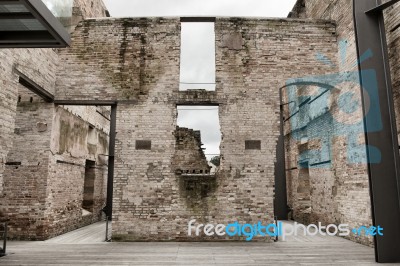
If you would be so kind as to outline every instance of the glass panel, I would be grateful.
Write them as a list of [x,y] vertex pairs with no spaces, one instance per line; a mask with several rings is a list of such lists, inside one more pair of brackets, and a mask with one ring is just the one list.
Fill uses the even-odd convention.
[[5,19],[1,21],[0,26],[0,31],[37,31],[46,30],[46,29],[38,20],[34,19]]
[[4,5],[0,4],[0,13],[17,13],[21,12],[21,13],[25,12],[29,12],[24,5],[18,4]]
[[68,18],[72,17],[73,0],[42,0],[42,1],[48,8],[53,14],[55,17],[60,18]]

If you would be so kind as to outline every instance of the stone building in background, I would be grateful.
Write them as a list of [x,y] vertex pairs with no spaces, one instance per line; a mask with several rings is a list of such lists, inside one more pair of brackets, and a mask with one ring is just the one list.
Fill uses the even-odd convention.
[[[344,81],[358,71],[352,15],[352,0],[299,0],[288,18],[276,19],[234,18],[215,18],[216,91],[195,90],[179,91],[181,32],[181,18],[104,18],[108,13],[100,1],[76,1],[72,19],[65,19],[65,25],[71,28],[72,44],[70,48],[54,50],[46,49],[0,50],[0,72],[2,83],[0,110],[4,115],[0,119],[0,154],[2,162],[0,170],[0,209],[10,217],[10,237],[24,239],[45,239],[98,220],[105,203],[105,177],[108,160],[108,141],[110,130],[110,107],[59,106],[45,102],[25,88],[31,81],[55,95],[57,101],[96,102],[100,105],[117,104],[112,230],[114,240],[164,241],[169,240],[197,241],[242,240],[225,237],[187,236],[187,222],[195,218],[200,223],[272,223],[274,219],[274,183],[280,109],[279,89],[294,80],[323,80],[330,76]],[[361,108],[354,103],[350,109],[342,110],[343,103],[360,101],[360,87],[352,81],[337,85],[341,92],[335,94],[317,86],[299,86],[283,90],[284,116],[288,201],[295,220],[306,223],[340,224],[346,223],[353,227],[371,224],[369,185],[365,158]],[[212,174],[203,153],[199,134],[192,130],[177,127],[177,105],[218,106],[222,137],[221,148],[221,164],[216,174]],[[399,52],[400,3],[386,11],[388,38],[397,117],[400,109]],[[371,245],[372,237],[352,237],[354,241]],[[341,97],[350,92],[351,98]]]

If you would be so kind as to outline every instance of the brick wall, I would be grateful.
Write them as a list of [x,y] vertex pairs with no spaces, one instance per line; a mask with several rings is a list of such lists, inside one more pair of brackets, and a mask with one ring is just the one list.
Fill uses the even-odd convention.
[[[97,221],[102,217],[101,210],[105,205],[105,193],[107,181],[108,145],[108,132],[104,132],[100,128],[91,126],[84,120],[79,118],[60,107],[55,110],[51,139],[51,155],[49,161],[49,171],[47,183],[47,196],[45,216],[48,227],[48,237],[55,236]],[[93,194],[94,200],[94,205],[90,213],[84,215],[82,206],[84,185],[86,159],[95,162],[95,167],[94,190]]]
[[[0,111],[3,115],[0,120],[0,207],[11,218],[10,233],[11,238],[26,239],[44,239],[84,224],[65,213],[54,220],[51,216],[51,202],[46,201],[49,192],[47,188],[52,186],[52,182],[58,185],[58,191],[66,188],[61,186],[59,182],[81,176],[72,171],[66,171],[62,172],[52,171],[49,175],[49,167],[53,167],[57,161],[51,152],[53,124],[53,116],[61,111],[55,108],[53,104],[48,104],[18,83],[18,75],[12,70],[17,69],[44,89],[53,94],[55,90],[56,70],[60,63],[57,49],[0,49],[0,76],[2,89],[0,91]],[[101,146],[107,148],[109,125],[109,112],[106,108],[86,107],[71,107],[70,110],[81,123],[93,125],[98,133]],[[104,203],[105,188],[103,181],[106,171],[104,167],[107,158],[97,158],[97,152],[105,154],[104,148],[97,148],[92,145],[83,152],[80,164],[87,159],[95,160],[99,165],[98,171],[99,181],[96,185],[96,193],[95,205],[96,215],[86,219],[85,223],[97,220],[99,211]],[[93,1],[93,6],[87,1],[76,1],[74,6],[83,11],[79,13],[84,17],[93,16],[105,16],[105,9],[102,1]],[[65,161],[77,159],[66,153],[63,157]],[[53,203],[63,205],[63,201],[55,197]],[[71,206],[64,205],[64,209],[71,210]],[[77,117],[82,117],[88,122],[83,122]],[[63,115],[68,116],[66,111]]]
[[[351,116],[347,115],[339,103],[340,97],[349,92],[353,93],[352,103],[361,103],[360,86],[347,84],[338,85],[339,90],[331,94],[331,103],[323,119],[309,121],[307,134],[311,136],[315,132],[330,132],[330,141],[331,161],[329,167],[318,167],[318,169],[309,169],[310,180],[314,176],[321,177],[312,181],[311,194],[311,214],[307,216],[310,222],[323,221],[327,223],[347,223],[354,227],[365,225],[371,225],[371,213],[367,165],[363,163],[359,163],[359,159],[365,157],[365,152],[361,149],[365,141],[362,128],[362,112],[360,104],[354,104],[357,108],[353,111]],[[316,19],[331,19],[336,21],[339,46],[338,55],[330,60],[339,66],[338,79],[344,79],[358,69],[356,64],[357,58],[352,12],[352,0],[337,0],[327,1],[305,0],[305,9],[300,12],[298,16]],[[398,107],[396,67],[398,60],[396,49],[399,43],[395,32],[390,32],[399,21],[397,9],[399,8],[398,4],[387,12],[386,17],[388,32],[388,42],[390,51],[395,100]],[[291,205],[294,209],[295,216],[299,219],[299,209],[295,206],[299,203],[296,199],[299,175],[298,170],[293,170],[288,174],[289,200]],[[300,148],[291,140],[289,135],[287,149],[289,155],[287,159],[292,167],[296,166],[298,160]],[[372,245],[374,239],[365,237],[359,238],[350,237],[355,241],[365,244]],[[351,155],[348,151],[354,151]]]
[[48,172],[50,138],[52,122],[52,104],[38,103],[22,102],[18,104],[15,126],[15,133],[13,139],[13,148],[8,152],[6,169],[4,173],[4,188],[0,206],[10,219],[10,238],[20,238],[36,240],[41,239],[46,236],[43,211],[46,207],[46,192]]
[[202,148],[201,136],[201,132],[186,128],[177,127],[175,132],[176,142],[176,149],[174,157],[174,163],[175,172],[177,173],[210,174],[210,169],[206,157]]
[[[232,19],[219,21],[216,26],[217,42],[217,89],[229,96],[228,104],[220,106],[221,131],[223,135],[221,146],[222,163],[220,171],[231,169],[231,177],[222,181],[231,191],[234,199],[233,204],[238,200],[244,200],[250,207],[246,220],[254,221],[259,219],[271,222],[273,218],[273,185],[276,139],[278,134],[279,100],[279,88],[283,86],[291,79],[334,72],[335,70],[317,60],[312,55],[318,52],[324,53],[329,57],[334,57],[337,50],[335,25],[328,21],[314,21],[310,23],[303,20],[251,20]],[[261,150],[244,150],[244,140],[261,140]]]
[[[87,20],[79,24],[73,36],[73,48],[62,51],[60,56],[65,62],[60,69],[57,84],[57,98],[62,99],[79,99],[118,100],[116,157],[114,189],[113,224],[113,236],[115,240],[196,240],[187,236],[187,222],[195,217],[199,222],[226,223],[237,221],[254,223],[260,221],[273,222],[273,191],[275,151],[279,125],[279,98],[278,89],[285,84],[287,79],[303,74],[314,75],[329,73],[331,69],[318,61],[310,60],[309,51],[316,50],[324,52],[333,57],[337,52],[335,25],[328,21],[283,20],[216,19],[216,40],[217,92],[195,91],[179,92],[180,19],[145,18],[139,19],[127,19]],[[223,140],[221,146],[222,163],[219,174],[215,179],[203,180],[188,180],[196,186],[185,186],[187,181],[176,175],[172,166],[176,145],[175,137],[177,104],[212,104],[220,106],[220,117]],[[259,149],[245,149],[246,140],[260,142]],[[147,142],[147,149],[138,149],[137,141]],[[202,236],[197,240],[216,240]]]
[[24,88],[18,82],[18,77],[12,69],[16,68],[22,72],[31,79],[51,92],[54,92],[55,74],[51,71],[57,67],[58,57],[56,53],[51,49],[0,49],[0,82],[1,86],[0,95],[0,112],[3,114],[0,118],[0,195],[4,185],[3,182],[3,173],[7,159],[7,155],[13,145],[13,139],[19,91]]

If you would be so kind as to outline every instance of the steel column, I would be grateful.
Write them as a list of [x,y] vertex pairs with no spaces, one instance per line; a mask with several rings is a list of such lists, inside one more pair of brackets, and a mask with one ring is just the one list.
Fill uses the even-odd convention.
[[276,152],[275,175],[275,185],[274,208],[274,216],[279,220],[287,220],[288,218],[287,192],[286,179],[285,153],[284,130],[283,105],[282,101],[283,101],[282,91],[283,87],[279,89],[280,99],[280,135],[278,141]]
[[106,215],[110,221],[112,219],[113,195],[113,190],[114,168],[115,154],[116,132],[117,110],[117,105],[112,105],[111,107],[111,111],[110,134],[109,147],[108,172],[107,193],[107,197],[105,211]]
[[[371,12],[367,14],[367,11],[380,9],[380,1],[374,0],[354,0],[354,22],[355,26],[358,58],[365,52],[370,49],[374,57],[359,64],[361,86],[366,85],[368,80],[365,70],[375,70],[377,78],[380,109],[383,127],[381,131],[377,132],[370,132],[370,128],[374,125],[375,121],[369,117],[365,116],[368,111],[368,107],[371,102],[364,92],[362,96],[364,116],[365,134],[368,159],[374,154],[371,146],[378,148],[381,154],[381,163],[368,163],[373,224],[382,227],[384,235],[375,237],[375,253],[376,261],[381,263],[394,262],[400,262],[400,212],[399,189],[399,156],[396,123],[389,65],[386,40],[386,33],[384,25],[384,18],[382,12]],[[391,1],[392,4],[397,1]]]

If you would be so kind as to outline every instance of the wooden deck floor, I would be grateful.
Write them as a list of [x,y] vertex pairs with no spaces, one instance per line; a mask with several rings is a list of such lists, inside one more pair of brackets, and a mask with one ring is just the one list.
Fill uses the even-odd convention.
[[[119,265],[347,265],[374,265],[374,258],[373,249],[341,238],[333,237],[298,237],[275,243],[257,243],[253,242],[245,243],[232,242],[228,243],[117,243],[98,242],[93,244],[94,239],[87,237],[85,242],[84,238],[74,239],[73,235],[78,236],[77,232],[44,242],[9,242],[8,249],[9,255],[0,259],[0,265]],[[87,234],[86,230],[92,230],[96,227],[101,230],[105,229],[99,223],[81,230],[81,234]]]
[[77,244],[91,244],[100,243],[105,241],[106,227],[106,221],[102,222],[99,222],[76,230],[57,237],[53,238],[49,240],[45,241],[46,243]]

